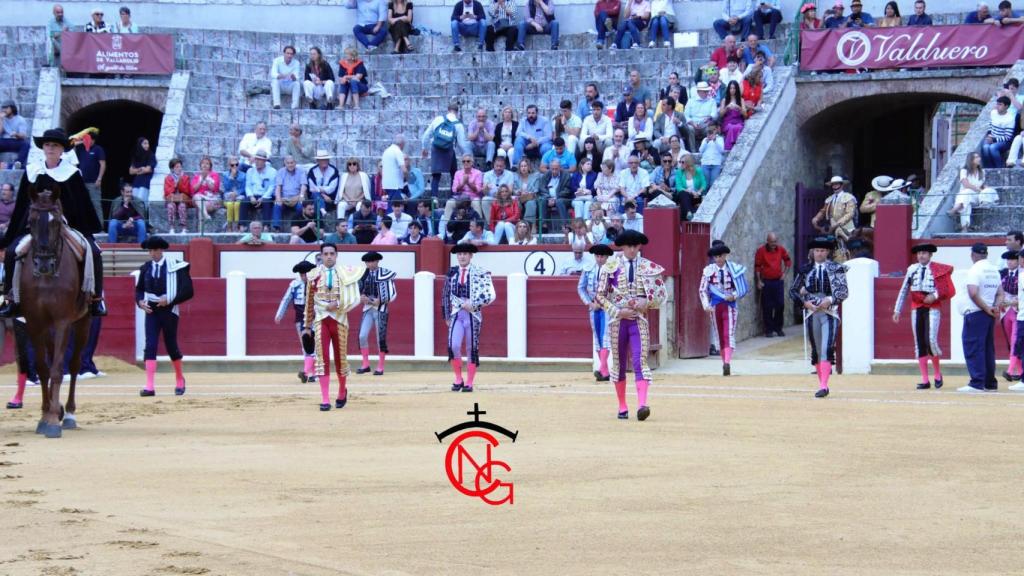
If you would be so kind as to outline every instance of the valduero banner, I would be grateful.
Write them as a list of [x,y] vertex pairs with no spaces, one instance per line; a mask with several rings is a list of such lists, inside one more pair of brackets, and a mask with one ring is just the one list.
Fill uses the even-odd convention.
[[174,49],[173,36],[165,34],[98,34],[79,32],[64,32],[62,36],[61,65],[65,71],[79,73],[134,74],[168,75],[174,72]]
[[953,25],[941,26],[807,30],[801,32],[801,49],[800,66],[802,70],[815,71],[869,69],[1009,66],[1024,57],[1024,26]]

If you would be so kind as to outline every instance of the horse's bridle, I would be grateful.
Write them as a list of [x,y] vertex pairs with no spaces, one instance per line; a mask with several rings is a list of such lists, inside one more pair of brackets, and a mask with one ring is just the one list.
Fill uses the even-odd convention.
[[[59,203],[53,202],[47,207],[41,206],[34,201],[29,207],[30,216],[29,221],[33,221],[31,215],[36,215],[35,224],[29,229],[32,237],[33,276],[45,275],[39,271],[38,260],[52,262],[52,271],[46,275],[55,277],[59,276],[59,269],[62,250],[61,226],[58,226],[58,232],[55,238],[50,238],[51,223],[56,219],[59,223],[63,217]],[[46,216],[44,225],[40,226],[39,221]],[[41,237],[35,234],[37,228],[41,231]]]

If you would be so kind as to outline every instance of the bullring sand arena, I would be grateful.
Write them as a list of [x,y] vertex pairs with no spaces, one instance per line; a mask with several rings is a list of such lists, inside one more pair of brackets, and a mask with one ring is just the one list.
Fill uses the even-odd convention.
[[[739,574],[846,575],[1021,574],[1023,563],[1022,447],[1018,441],[1024,397],[1005,393],[965,396],[948,389],[916,392],[914,376],[836,376],[828,402],[816,401],[810,373],[750,377],[755,357],[728,379],[657,371],[651,393],[651,419],[617,421],[611,384],[597,383],[585,371],[517,373],[482,370],[474,394],[451,394],[447,372],[399,372],[350,378],[351,401],[344,410],[319,413],[316,384],[299,384],[293,374],[190,374],[188,395],[174,398],[172,374],[160,373],[155,400],[137,397],[142,371],[103,358],[108,377],[80,385],[79,429],[54,442],[32,433],[38,416],[38,389],[30,387],[24,410],[0,413],[0,573],[10,575],[623,574]],[[491,506],[456,492],[445,477],[445,448],[433,434],[465,420],[474,403],[488,414],[482,418],[518,432],[516,443],[503,442],[494,453],[511,467],[500,479],[514,483],[514,505]]]

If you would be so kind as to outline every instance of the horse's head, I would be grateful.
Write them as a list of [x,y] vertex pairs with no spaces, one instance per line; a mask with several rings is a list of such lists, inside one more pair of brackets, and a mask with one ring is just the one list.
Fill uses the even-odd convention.
[[58,267],[58,259],[62,246],[61,230],[63,225],[63,219],[60,198],[61,189],[59,184],[48,176],[42,174],[29,189],[30,205],[28,222],[32,239],[32,252],[33,272],[37,275],[54,275]]

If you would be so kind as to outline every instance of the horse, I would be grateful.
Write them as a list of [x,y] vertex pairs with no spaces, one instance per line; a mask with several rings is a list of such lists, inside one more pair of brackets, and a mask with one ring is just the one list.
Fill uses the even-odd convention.
[[[88,294],[82,291],[83,263],[78,260],[67,235],[71,230],[64,221],[60,200],[61,189],[59,184],[47,178],[47,184],[29,186],[30,204],[28,222],[32,242],[20,266],[31,261],[31,274],[24,269],[16,281],[19,288],[21,310],[26,322],[26,329],[35,351],[35,363],[42,391],[42,415],[35,432],[50,438],[61,438],[63,429],[77,429],[75,391],[82,353],[88,338],[90,322]],[[70,362],[70,384],[67,406],[60,405],[60,393],[63,377],[63,357],[70,337],[73,343],[73,352]]]

